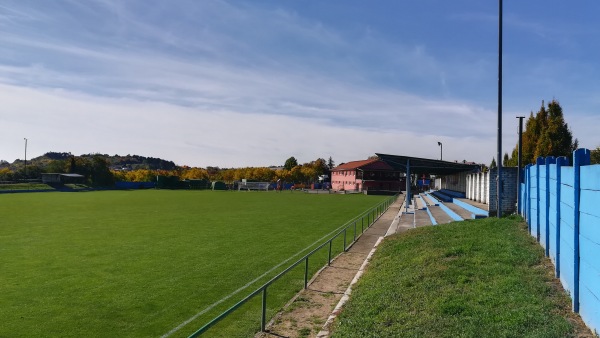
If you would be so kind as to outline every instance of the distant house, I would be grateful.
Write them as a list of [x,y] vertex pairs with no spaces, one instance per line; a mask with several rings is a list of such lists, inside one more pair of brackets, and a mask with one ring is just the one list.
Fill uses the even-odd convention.
[[42,173],[42,182],[45,184],[59,184],[57,185],[72,183],[84,183],[85,180],[85,176],[78,174],[53,173],[52,173]]
[[354,161],[342,164],[331,170],[331,185],[333,190],[358,191],[373,190],[398,191],[405,187],[406,178],[402,176],[400,171],[395,170],[388,164],[378,159],[370,159],[368,160]]

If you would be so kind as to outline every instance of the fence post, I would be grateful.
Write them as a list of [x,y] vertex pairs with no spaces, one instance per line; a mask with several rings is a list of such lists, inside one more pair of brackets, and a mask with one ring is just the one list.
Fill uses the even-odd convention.
[[527,174],[524,176],[527,178],[527,182],[525,182],[525,189],[527,192],[527,197],[525,200],[526,205],[525,208],[525,215],[527,223],[527,228],[529,231],[529,235],[531,235],[531,164],[527,164]]
[[527,209],[529,193],[528,189],[529,177],[529,165],[526,165],[523,170],[524,170],[523,179],[524,186],[523,190],[522,211],[522,215],[526,222],[527,224],[528,222],[528,209]]
[[556,277],[560,279],[560,252],[561,244],[560,246],[561,226],[561,181],[562,183],[561,167],[564,165],[568,165],[568,159],[565,157],[558,157],[556,160],[556,177],[557,181],[556,194],[557,195],[556,200],[556,218],[555,222],[556,226],[556,248],[555,269]]
[[523,208],[523,216],[525,220],[525,221],[528,225],[528,230],[530,230],[529,223],[529,212],[528,208],[529,196],[529,168],[529,164],[524,167],[524,182],[525,186],[524,190],[525,196],[523,202],[524,203]]
[[590,164],[590,150],[580,148],[574,151],[573,156],[574,182],[573,186],[574,192],[574,281],[573,304],[573,311],[578,314],[579,310],[579,290],[580,268],[580,244],[579,240],[580,226],[580,214],[579,210],[580,204],[580,167],[586,165]]
[[536,208],[537,206],[536,213],[536,239],[539,244],[540,241],[540,165],[544,163],[544,161],[543,157],[538,157],[536,161]]
[[346,229],[345,227],[344,232],[343,248],[343,252],[347,251],[346,250],[346,231],[347,227]]
[[550,156],[545,159],[545,165],[546,179],[545,185],[546,189],[545,204],[545,252],[546,257],[549,257],[550,235],[549,209],[550,205],[550,164],[556,163],[556,158]]
[[354,223],[354,234],[353,241],[356,241],[357,232],[357,228],[356,221]]
[[309,256],[307,256],[305,261],[305,265],[304,282],[304,289],[307,289],[308,279],[308,274],[309,260]]
[[328,265],[331,265],[331,261],[332,245],[332,240],[330,239],[329,243],[328,260]]
[[266,313],[267,293],[267,287],[265,284],[262,295],[262,305],[261,324],[261,332],[265,332],[266,324]]

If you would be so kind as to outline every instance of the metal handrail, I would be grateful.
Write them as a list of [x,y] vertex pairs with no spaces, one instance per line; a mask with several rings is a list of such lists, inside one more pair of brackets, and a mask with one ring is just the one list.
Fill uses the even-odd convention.
[[[346,252],[357,240],[364,232],[364,217],[367,216],[367,229],[382,215],[397,198],[397,194],[360,215],[354,218],[354,220],[349,222],[347,226],[334,235],[329,239],[314,249],[284,270],[272,278],[256,290],[245,297],[190,335],[188,338],[197,337],[251,299],[262,292],[261,332],[265,332],[266,320],[267,288],[290,271],[301,263],[305,261],[304,286],[305,290],[308,285],[308,258],[328,244],[329,245],[328,266],[331,262],[332,242],[343,233],[344,235],[344,245],[343,252]],[[347,230],[350,226],[354,226],[354,239],[347,247],[346,242],[346,234]],[[357,237],[356,235],[357,219],[361,217],[361,234]]]

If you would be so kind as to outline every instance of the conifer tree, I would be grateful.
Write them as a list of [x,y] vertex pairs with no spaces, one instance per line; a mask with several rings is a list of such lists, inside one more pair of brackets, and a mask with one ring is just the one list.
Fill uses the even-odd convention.
[[[530,112],[530,116],[526,122],[525,130],[522,137],[522,155],[523,163],[532,163],[532,161],[535,157],[536,141],[535,136],[539,130],[536,119],[532,112]],[[518,143],[515,147],[518,153]]]
[[[565,156],[570,157],[573,151],[577,148],[578,144],[577,139],[573,140],[573,135],[564,119],[562,107],[560,106],[559,102],[553,99],[546,108],[543,101],[539,111],[534,115],[532,111],[526,123],[526,127],[522,139],[522,159],[524,164],[531,163],[535,163],[535,159],[540,156],[544,157],[549,156]],[[517,164],[518,147],[518,143],[513,150],[511,159],[507,162]]]
[[327,166],[329,170],[333,169],[335,167],[335,163],[332,158],[331,156],[330,156],[327,162]]
[[510,159],[508,153],[505,153],[503,158],[502,165],[505,166],[511,166]]
[[600,146],[599,146],[590,151],[591,159],[591,164],[600,164]]

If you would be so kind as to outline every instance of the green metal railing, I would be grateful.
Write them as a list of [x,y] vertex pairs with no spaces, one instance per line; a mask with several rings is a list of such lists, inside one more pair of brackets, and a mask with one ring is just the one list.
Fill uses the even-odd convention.
[[[267,320],[266,316],[267,308],[267,290],[269,286],[289,272],[291,270],[303,262],[305,263],[304,278],[304,289],[308,288],[308,280],[309,258],[315,253],[324,247],[328,245],[328,258],[327,265],[331,265],[332,257],[332,242],[339,237],[343,235],[343,252],[346,252],[363,233],[367,229],[390,207],[393,202],[397,199],[398,195],[393,196],[357,217],[353,220],[345,227],[329,239],[311,251],[250,294],[245,297],[227,310],[216,317],[189,336],[190,338],[199,336],[205,332],[211,327],[226,317],[248,301],[259,294],[262,294],[261,327],[261,332],[265,331]],[[347,244],[347,231],[353,226],[353,241]],[[357,224],[360,217],[361,229],[360,235],[357,232]],[[366,218],[366,228],[365,225],[365,216]]]

